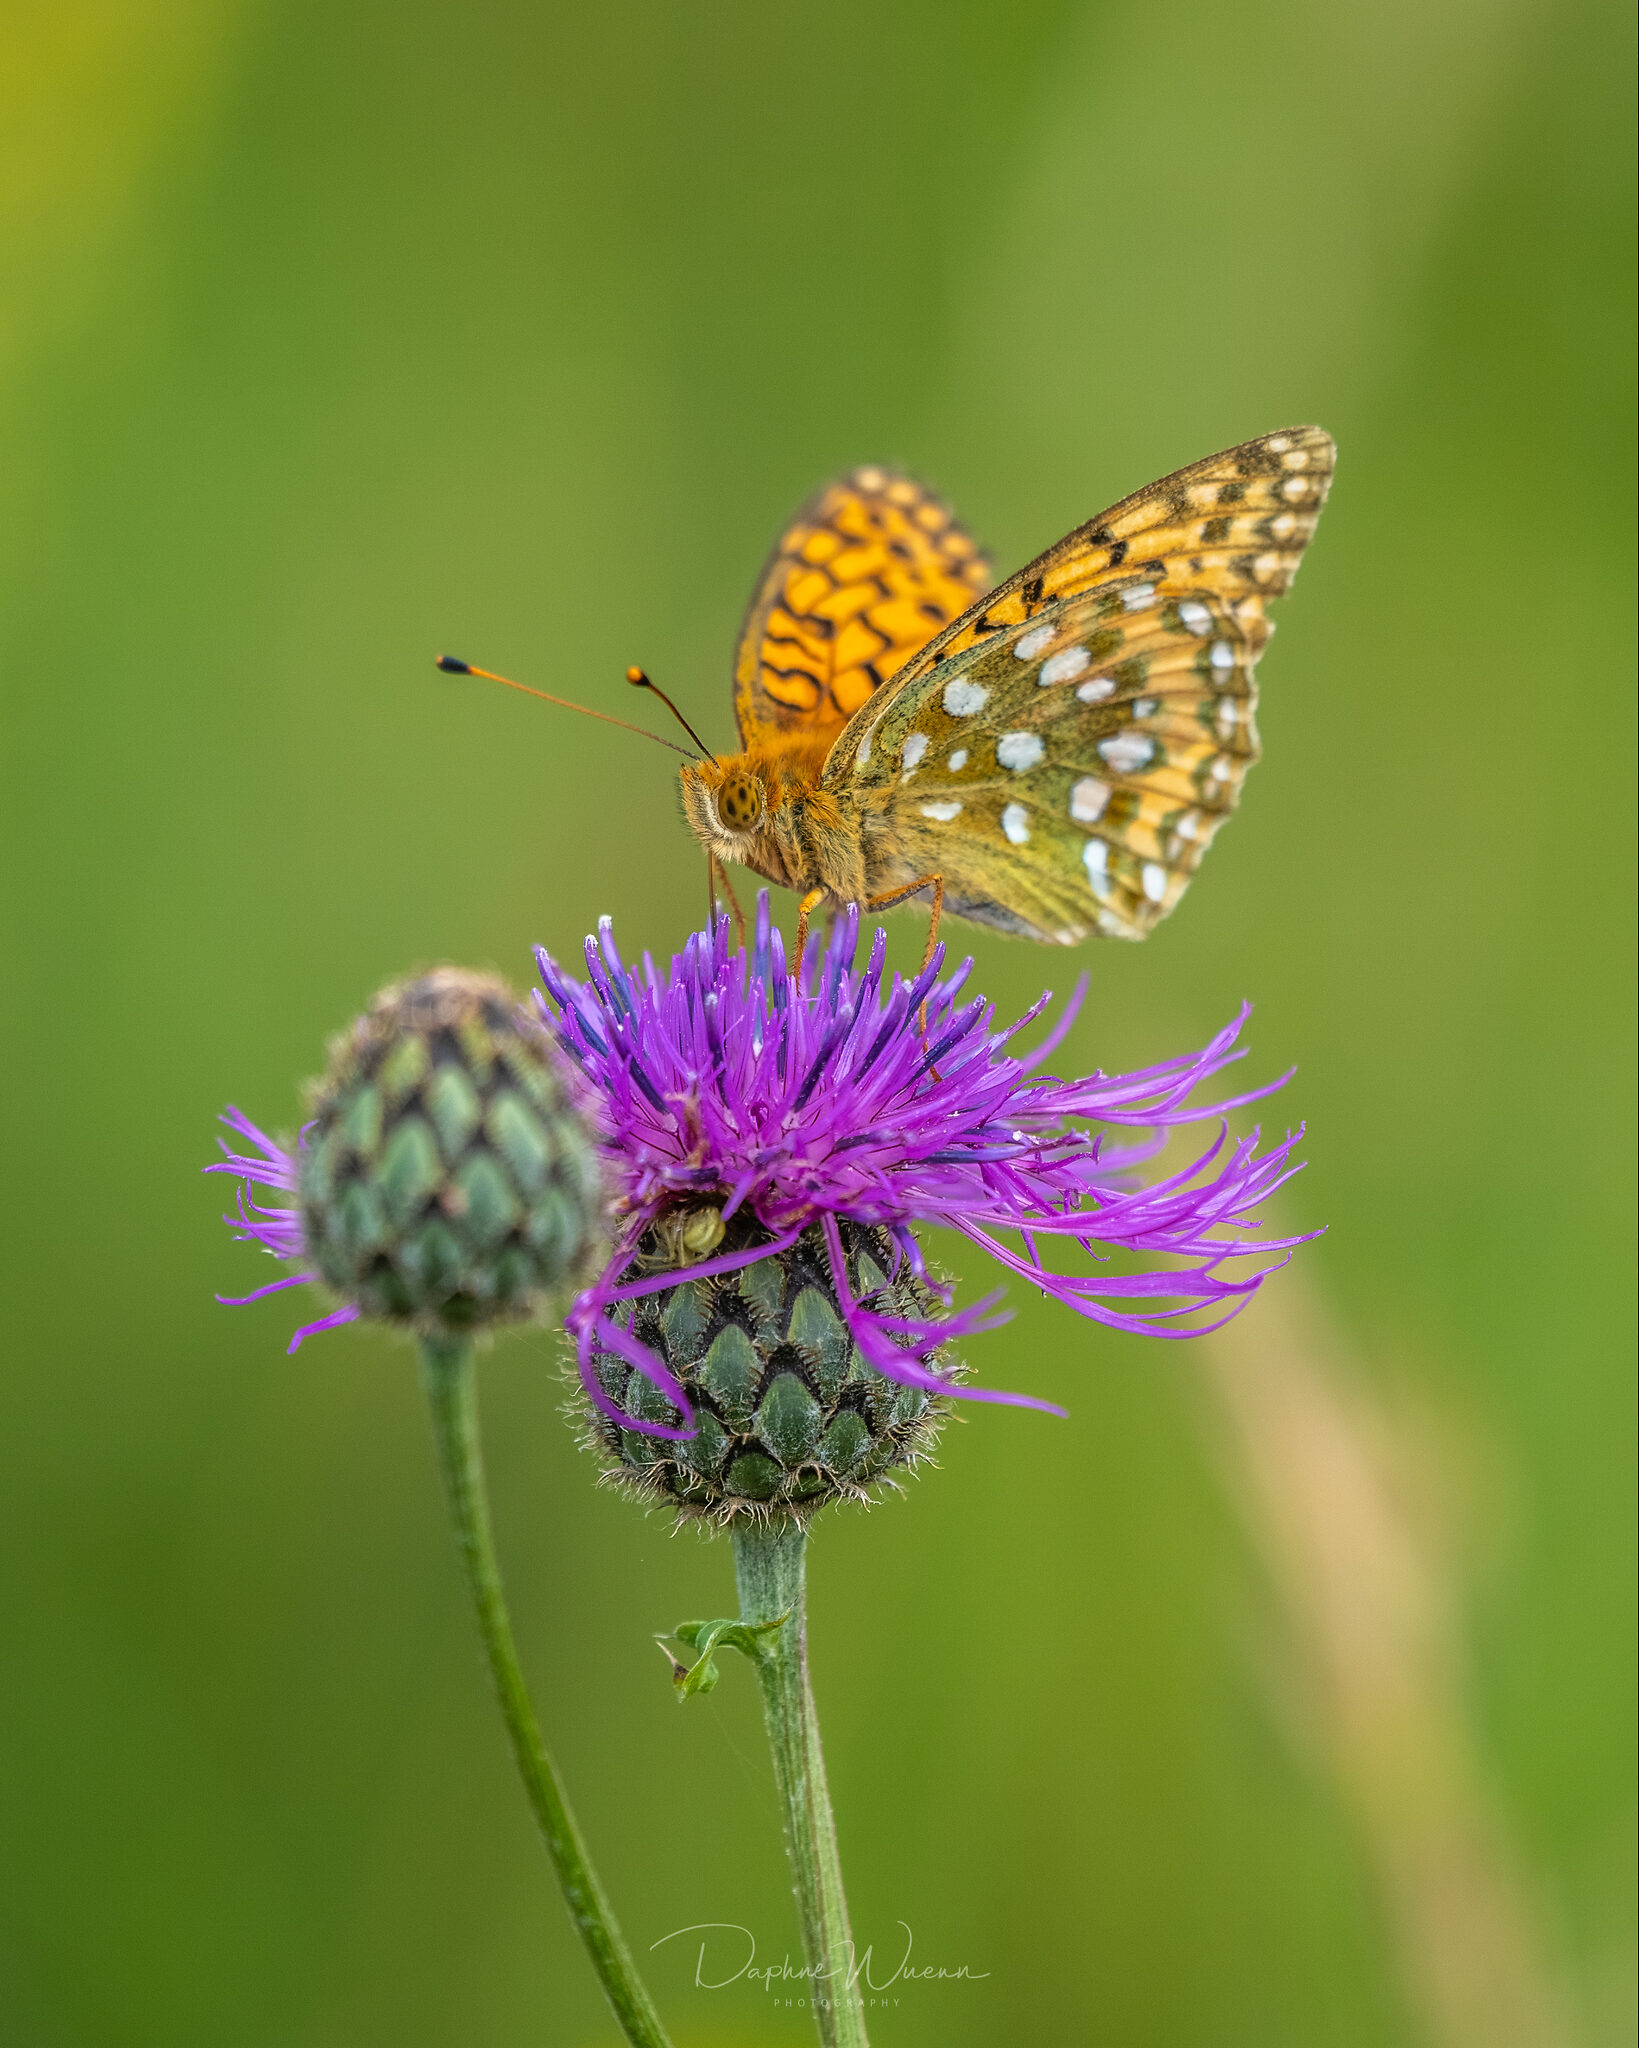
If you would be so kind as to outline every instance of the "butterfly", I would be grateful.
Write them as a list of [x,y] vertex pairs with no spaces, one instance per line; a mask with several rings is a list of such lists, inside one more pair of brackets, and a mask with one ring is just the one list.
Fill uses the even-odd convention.
[[1336,447],[1322,429],[1303,425],[1251,440],[1168,475],[1084,524],[995,588],[986,559],[944,505],[907,476],[868,465],[826,488],[797,514],[764,569],[741,632],[733,679],[741,753],[688,763],[680,771],[684,816],[716,863],[736,862],[802,894],[798,946],[815,909],[854,902],[876,910],[924,893],[932,901],[931,953],[942,911],[1036,940],[1074,946],[1093,934],[1140,940],[1176,905],[1257,758],[1255,665],[1271,630],[1264,607],[1289,587],[1329,491]]

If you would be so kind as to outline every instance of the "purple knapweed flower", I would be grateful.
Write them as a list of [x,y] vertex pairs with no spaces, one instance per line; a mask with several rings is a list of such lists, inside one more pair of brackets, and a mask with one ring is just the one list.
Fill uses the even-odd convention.
[[[641,974],[624,967],[607,917],[586,945],[587,981],[572,980],[544,950],[537,955],[547,996],[535,998],[573,1069],[584,1116],[598,1137],[625,1222],[614,1255],[566,1316],[588,1398],[615,1423],[653,1437],[692,1436],[692,1404],[669,1366],[633,1334],[620,1304],[776,1256],[816,1225],[823,1234],[838,1305],[860,1353],[886,1377],[929,1392],[1049,1409],[1030,1396],[962,1385],[922,1362],[942,1343],[994,1325],[997,1294],[934,1323],[884,1314],[851,1294],[839,1222],[883,1227],[919,1281],[929,1280],[912,1227],[933,1224],[961,1232],[999,1264],[1079,1315],[1118,1329],[1172,1337],[1200,1334],[1230,1318],[1302,1238],[1257,1236],[1248,1213],[1292,1173],[1293,1133],[1259,1156],[1257,1133],[1232,1141],[1224,1124],[1190,1165],[1144,1186],[1134,1170],[1160,1151],[1172,1126],[1216,1119],[1283,1083],[1192,1106],[1191,1093],[1233,1062],[1246,1008],[1199,1053],[1126,1074],[1059,1080],[1039,1071],[1063,1041],[1085,991],[1085,976],[1054,1028],[1028,1058],[1007,1050],[1051,996],[999,1031],[982,996],[961,1002],[972,959],[941,980],[944,947],[916,979],[884,981],[885,933],[877,929],[863,971],[856,969],[860,914],[850,906],[792,976],[763,891],[750,952],[730,950],[727,917],[690,939],[663,976],[645,954]],[[647,1232],[681,1206],[750,1213],[767,1236],[749,1248],[648,1274],[637,1254]],[[611,1401],[595,1363],[610,1351],[634,1365],[682,1414],[682,1427],[638,1418]],[[1106,1266],[1102,1271],[1057,1271],[1047,1255],[1061,1247]],[[1108,1270],[1111,1252],[1141,1255],[1143,1271]],[[1143,1139],[1119,1146],[1098,1126],[1143,1129]],[[1253,1273],[1225,1271],[1229,1260],[1264,1259]]]

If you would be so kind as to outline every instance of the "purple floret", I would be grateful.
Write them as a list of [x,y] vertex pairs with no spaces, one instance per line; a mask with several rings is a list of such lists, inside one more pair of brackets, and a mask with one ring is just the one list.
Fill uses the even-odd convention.
[[[885,933],[876,930],[863,972],[856,969],[859,911],[850,906],[793,978],[762,892],[750,956],[730,949],[728,919],[692,937],[663,977],[646,954],[640,975],[623,966],[607,917],[586,945],[587,981],[574,981],[542,950],[537,956],[548,997],[534,997],[578,1078],[579,1103],[600,1136],[625,1219],[615,1256],[567,1315],[589,1398],[621,1425],[666,1438],[693,1435],[685,1392],[660,1359],[604,1312],[613,1304],[775,1255],[815,1223],[824,1230],[839,1305],[863,1356],[891,1379],[963,1398],[1049,1408],[1031,1397],[957,1384],[923,1362],[939,1344],[997,1325],[995,1294],[936,1323],[896,1320],[851,1297],[836,1219],[886,1227],[917,1273],[924,1270],[912,1226],[936,1225],[963,1232],[1000,1264],[1080,1315],[1119,1329],[1171,1337],[1201,1334],[1229,1320],[1302,1237],[1259,1238],[1248,1213],[1296,1170],[1289,1157],[1301,1131],[1258,1154],[1258,1133],[1232,1141],[1221,1118],[1283,1082],[1191,1107],[1192,1092],[1234,1062],[1247,1007],[1199,1053],[1126,1074],[1063,1081],[1038,1071],[1062,1043],[1085,993],[1085,976],[1046,1040],[1023,1059],[1006,1049],[1052,998],[1000,1030],[982,996],[961,1002],[972,959],[941,980],[943,947],[915,980],[884,983]],[[754,1215],[772,1243],[621,1285],[647,1228],[669,1207],[692,1200]],[[627,1357],[682,1411],[685,1427],[675,1429],[622,1414],[599,1385],[592,1363],[599,1348]],[[1145,1187],[1133,1170],[1162,1150],[1171,1126],[1220,1119],[1220,1129],[1191,1165]],[[1173,1264],[1135,1273],[1051,1271],[1043,1249],[1061,1243],[1099,1262],[1113,1251],[1168,1258]],[[1087,1124],[1142,1129],[1144,1138],[1121,1146]],[[1228,1260],[1265,1259],[1252,1273],[1226,1274]]]
[[[224,1159],[206,1167],[203,1171],[232,1174],[239,1179],[234,1211],[223,1217],[240,1242],[254,1242],[281,1259],[297,1263],[306,1257],[300,1212],[297,1207],[265,1207],[246,1191],[249,1183],[292,1195],[297,1189],[298,1157],[250,1122],[237,1108],[230,1106],[219,1120],[255,1149],[249,1153],[235,1152],[222,1140]],[[347,1304],[296,1330],[286,1350],[292,1355],[307,1336],[341,1326],[359,1318],[358,1307]],[[299,1270],[241,1297],[215,1297],[226,1305],[244,1305],[285,1289],[307,1283],[314,1275]]]

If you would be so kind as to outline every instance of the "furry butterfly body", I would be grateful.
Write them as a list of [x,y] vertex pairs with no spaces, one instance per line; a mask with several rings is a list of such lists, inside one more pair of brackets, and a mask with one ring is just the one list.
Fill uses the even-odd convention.
[[1288,589],[1329,489],[1336,449],[1320,428],[1298,427],[1242,444],[1152,484],[1080,528],[993,590],[986,561],[944,507],[908,479],[864,468],[805,507],[774,552],[749,611],[736,663],[735,704],[743,752],[680,770],[685,816],[708,850],[820,903],[880,906],[923,890],[953,913],[1020,936],[1072,945],[1093,934],[1140,939],[1174,907],[1257,757],[1255,665],[1270,632],[1264,606]]

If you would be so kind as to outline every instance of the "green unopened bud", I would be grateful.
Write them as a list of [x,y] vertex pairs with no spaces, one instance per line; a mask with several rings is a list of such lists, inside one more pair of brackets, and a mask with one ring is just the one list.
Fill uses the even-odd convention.
[[433,1331],[530,1318],[553,1296],[583,1277],[600,1229],[604,1198],[591,1140],[566,1094],[546,1032],[529,1018],[502,980],[472,970],[441,968],[382,991],[352,1028],[333,1043],[328,1071],[313,1093],[312,1121],[300,1159],[298,1192],[307,1251],[323,1280],[366,1315]]
[[[926,1458],[950,1403],[888,1378],[865,1360],[848,1332],[834,1289],[825,1238],[816,1225],[787,1249],[731,1273],[678,1285],[612,1309],[636,1338],[664,1360],[694,1405],[697,1434],[681,1443],[620,1427],[586,1404],[587,1444],[610,1459],[605,1475],[644,1498],[728,1523],[739,1514],[808,1516],[831,1499],[869,1499],[871,1488]],[[928,1321],[938,1314],[938,1301],[903,1263],[886,1231],[842,1221],[840,1228],[853,1298],[897,1318]],[[648,1232],[627,1278],[632,1278],[752,1247],[766,1234],[742,1214],[725,1226],[715,1207],[675,1211]],[[610,1352],[599,1352],[594,1363],[603,1390],[623,1412],[643,1420],[677,1426],[679,1413],[644,1374]],[[942,1352],[928,1362],[946,1376],[960,1376],[958,1362]]]

